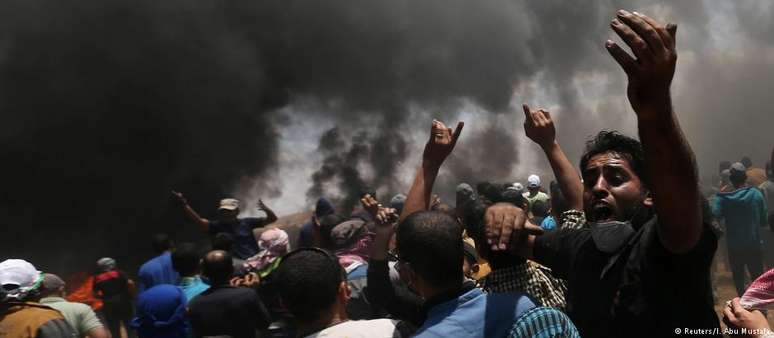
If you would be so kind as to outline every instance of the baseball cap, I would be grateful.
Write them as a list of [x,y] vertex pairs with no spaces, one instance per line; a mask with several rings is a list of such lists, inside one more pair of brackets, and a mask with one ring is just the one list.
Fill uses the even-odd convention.
[[509,189],[513,188],[513,190],[520,192],[524,191],[524,185],[519,182],[514,182]]
[[741,162],[736,162],[732,164],[729,170],[731,175],[742,173],[745,173],[747,169]]
[[56,291],[65,286],[65,282],[58,276],[54,274],[49,273],[45,273],[43,276],[42,288],[46,291]]
[[536,188],[540,186],[541,182],[539,176],[533,174],[528,177],[528,187],[531,188]]
[[39,288],[42,283],[43,279],[41,272],[36,269],[32,264],[24,260],[18,259],[8,259],[0,263],[0,286],[5,294],[5,298],[9,298],[21,300],[30,292]]
[[220,199],[220,204],[219,209],[231,210],[235,210],[239,208],[239,200],[231,198]]

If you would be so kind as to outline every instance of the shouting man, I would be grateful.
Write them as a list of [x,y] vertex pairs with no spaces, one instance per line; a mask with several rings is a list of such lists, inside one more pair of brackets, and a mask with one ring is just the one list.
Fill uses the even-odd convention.
[[[719,322],[714,312],[709,270],[718,241],[703,218],[694,155],[682,133],[671,103],[670,86],[677,59],[675,47],[676,24],[663,25],[642,14],[620,10],[611,24],[612,28],[632,50],[634,58],[609,39],[605,46],[628,76],[627,95],[637,118],[641,142],[614,132],[602,132],[589,142],[580,163],[583,180],[583,208],[590,224],[579,227],[567,227],[541,236],[529,235],[525,225],[526,211],[511,205],[497,205],[487,210],[487,235],[493,248],[500,250],[510,247],[524,257],[534,260],[551,268],[555,276],[568,279],[567,312],[584,337],[663,337],[689,330],[686,334],[719,334]],[[577,221],[577,217],[561,217],[568,220]]]

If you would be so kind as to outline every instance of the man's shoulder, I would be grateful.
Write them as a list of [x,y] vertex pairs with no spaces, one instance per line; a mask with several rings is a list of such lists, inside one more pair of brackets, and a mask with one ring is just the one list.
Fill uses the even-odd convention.
[[327,328],[315,334],[306,336],[316,338],[339,337],[345,336],[350,337],[393,337],[395,332],[398,321],[390,319],[375,319],[371,320],[356,320],[344,322]]
[[[638,255],[639,259],[648,260],[656,259],[666,264],[653,264],[654,267],[666,267],[673,264],[683,265],[689,262],[695,262],[702,261],[706,263],[710,262],[717,248],[717,237],[711,228],[711,225],[705,221],[702,225],[699,240],[693,248],[687,252],[678,254],[670,252],[663,244],[658,234],[659,230],[659,221],[656,215],[643,225],[643,233],[636,245],[638,251],[648,253],[643,255]],[[689,270],[696,268],[702,269],[707,268],[706,264],[689,264],[685,268]]]
[[224,287],[209,287],[208,289],[192,299],[189,305],[192,307],[197,304],[204,303],[218,303],[222,302],[227,303],[231,303],[244,301],[248,301],[254,299],[258,299],[257,293],[251,289],[243,287],[235,287],[228,286]]
[[62,301],[45,302],[42,304],[52,308],[59,309],[67,309],[67,310],[80,313],[81,312],[86,312],[93,311],[90,306],[82,303],[76,302],[72,302],[64,300],[60,300]]
[[58,319],[62,319],[64,318],[60,311],[52,307],[47,305],[34,302],[25,302],[23,303],[14,304],[13,307],[17,307],[18,310],[14,311],[16,315],[27,318],[35,318],[39,322],[44,322],[49,320]]
[[517,292],[513,292],[511,293],[487,293],[486,296],[487,309],[494,308],[492,309],[507,310],[514,310],[518,315],[539,305],[534,299],[525,293]]
[[156,269],[159,267],[161,258],[163,256],[156,256],[152,258],[151,258],[141,265],[138,271],[138,274],[142,274],[149,273],[151,269],[152,270]]

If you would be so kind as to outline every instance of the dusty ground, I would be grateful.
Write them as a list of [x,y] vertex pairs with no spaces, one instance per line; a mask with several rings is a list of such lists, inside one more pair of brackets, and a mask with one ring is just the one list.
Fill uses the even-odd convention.
[[[733,283],[732,275],[728,266],[727,253],[722,247],[726,244],[721,240],[719,243],[719,249],[716,255],[715,260],[716,268],[713,275],[713,281],[715,288],[716,301],[715,308],[717,314],[723,328],[726,326],[722,323],[723,315],[723,309],[727,300],[730,300],[738,296]],[[769,325],[774,328],[774,315],[768,316]]]

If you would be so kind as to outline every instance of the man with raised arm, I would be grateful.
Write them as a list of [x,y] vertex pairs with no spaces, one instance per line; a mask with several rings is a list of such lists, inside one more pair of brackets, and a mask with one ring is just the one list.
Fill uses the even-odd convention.
[[211,220],[201,217],[188,203],[186,199],[181,192],[172,191],[172,195],[180,204],[188,219],[197,224],[202,232],[214,236],[219,233],[226,233],[234,240],[233,255],[240,259],[246,259],[253,256],[258,253],[259,248],[253,233],[253,229],[273,223],[277,220],[276,214],[259,199],[258,204],[258,210],[266,212],[266,217],[248,217],[240,218],[238,217],[240,210],[239,205],[241,201],[231,198],[227,198],[220,201],[218,212],[220,217],[216,220]]
[[[472,282],[464,278],[462,268],[464,258],[461,225],[456,218],[439,211],[428,211],[434,182],[441,165],[454,148],[463,126],[460,122],[455,132],[434,120],[430,137],[424,151],[421,165],[407,198],[396,231],[396,251],[398,259],[398,270],[402,279],[408,282],[409,287],[425,299],[422,309],[424,319],[414,337],[504,337],[516,329],[516,336],[558,336],[557,327],[564,333],[572,334],[576,327],[557,309],[538,307],[531,298],[522,293],[485,293]],[[387,249],[386,243],[391,228],[387,225],[386,230],[377,234],[375,253],[384,257]],[[372,210],[381,226],[386,217]]]
[[566,202],[566,207],[574,212],[562,213],[562,219],[556,220],[565,228],[576,228],[585,224],[585,216],[582,211],[583,203],[583,187],[580,177],[570,161],[565,154],[557,141],[555,127],[549,112],[543,109],[531,110],[529,106],[524,103],[523,108],[525,115],[524,129],[526,136],[538,145],[544,152],[552,168],[560,190]]
[[620,10],[611,24],[612,28],[632,50],[634,58],[612,41],[606,41],[606,47],[628,76],[628,98],[636,114],[641,142],[614,132],[602,132],[589,142],[580,163],[583,180],[583,208],[590,223],[577,229],[563,229],[541,236],[528,235],[524,223],[524,210],[511,206],[488,209],[487,235],[491,245],[499,249],[508,248],[551,268],[555,276],[568,280],[568,313],[585,337],[659,337],[685,334],[720,335],[719,325],[713,306],[709,269],[718,241],[702,217],[696,167],[693,154],[681,131],[671,103],[670,86],[677,59],[675,48],[676,24],[663,25],[642,14]]

